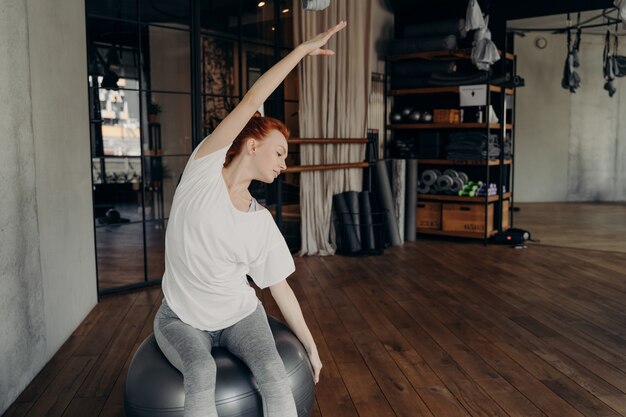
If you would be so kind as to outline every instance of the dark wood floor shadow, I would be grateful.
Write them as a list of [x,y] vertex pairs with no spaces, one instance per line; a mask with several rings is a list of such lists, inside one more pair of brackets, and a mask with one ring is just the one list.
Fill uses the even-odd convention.
[[[591,255],[579,250],[547,246],[516,250],[502,246],[487,246],[423,240],[387,250],[382,256],[355,259],[338,256],[296,258],[297,271],[290,279],[319,348],[324,367],[316,392],[314,417],[385,416],[481,417],[486,416],[614,417],[626,415],[626,254],[595,252]],[[151,332],[152,320],[162,297],[160,289],[156,287],[104,297],[52,359],[4,415],[8,417],[25,416],[124,416],[123,391],[126,369],[137,346]],[[276,305],[267,291],[258,292],[269,314],[281,317]]]

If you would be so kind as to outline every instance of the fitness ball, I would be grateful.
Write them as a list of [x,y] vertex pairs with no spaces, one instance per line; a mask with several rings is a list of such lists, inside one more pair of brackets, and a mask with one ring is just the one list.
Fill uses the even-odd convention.
[[[184,390],[182,374],[172,366],[160,350],[153,335],[150,335],[139,347],[130,364],[126,379],[124,404],[127,417],[182,417],[184,413]],[[244,363],[225,349],[220,347],[211,349],[217,366],[217,376],[215,398],[219,417],[263,417],[263,411],[261,395],[250,371]],[[269,324],[275,340],[278,352],[283,361],[294,397],[299,417],[307,417],[311,415],[315,394],[315,387],[311,366],[306,351],[298,339],[285,324],[268,316]]]

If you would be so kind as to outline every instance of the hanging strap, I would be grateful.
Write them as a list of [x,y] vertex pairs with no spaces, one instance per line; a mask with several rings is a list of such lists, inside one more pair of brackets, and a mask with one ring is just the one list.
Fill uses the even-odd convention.
[[606,32],[605,38],[605,42],[603,54],[603,60],[605,63],[607,59],[610,51],[610,32],[608,29]]

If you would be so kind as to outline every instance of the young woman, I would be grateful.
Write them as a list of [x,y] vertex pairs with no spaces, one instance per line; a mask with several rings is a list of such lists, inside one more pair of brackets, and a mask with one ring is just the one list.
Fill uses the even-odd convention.
[[286,167],[288,129],[280,122],[272,118],[253,117],[256,111],[293,68],[307,55],[333,55],[332,51],[321,49],[333,35],[345,27],[346,22],[341,23],[299,46],[259,78],[240,103],[192,153],[174,197],[166,234],[165,269],[162,286],[165,298],[155,318],[154,329],[157,342],[166,357],[184,375],[185,417],[217,417],[215,398],[216,366],[211,354],[212,346],[223,346],[246,363],[253,374],[262,394],[266,417],[297,417],[297,412],[284,367],[278,354],[265,312],[253,289],[248,285],[246,274],[261,288],[269,288],[288,324],[307,350],[317,384],[322,366],[315,343],[305,322],[298,302],[286,279],[295,269],[292,257],[271,215],[265,208],[259,207],[248,191],[251,180],[271,183]]

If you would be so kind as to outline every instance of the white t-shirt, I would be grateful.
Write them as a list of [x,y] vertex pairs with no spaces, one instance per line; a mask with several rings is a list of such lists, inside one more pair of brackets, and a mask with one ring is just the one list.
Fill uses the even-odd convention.
[[202,330],[219,330],[234,324],[253,312],[258,304],[254,289],[249,286],[246,275],[250,275],[255,283],[262,289],[282,281],[296,270],[293,259],[282,235],[268,210],[264,208],[256,211],[243,212],[233,206],[221,172],[228,146],[196,160],[195,156],[199,147],[192,154],[175,193],[167,227],[165,247],[165,269],[162,286],[167,303],[183,322]]

